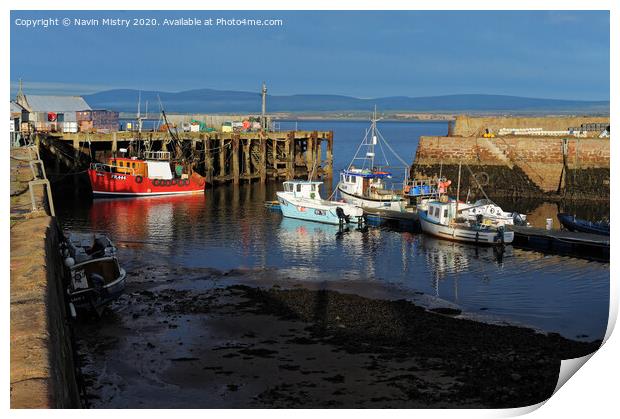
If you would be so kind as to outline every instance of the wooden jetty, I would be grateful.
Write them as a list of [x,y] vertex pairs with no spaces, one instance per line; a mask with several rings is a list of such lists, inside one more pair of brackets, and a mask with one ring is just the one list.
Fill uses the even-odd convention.
[[553,253],[562,253],[577,256],[600,260],[609,260],[610,250],[610,240],[608,236],[560,230],[548,230],[540,228],[521,226],[512,226],[510,228],[514,231],[515,237],[512,246],[521,247]]
[[59,163],[70,169],[83,168],[91,161],[103,161],[110,156],[117,155],[121,148],[131,151],[148,149],[171,151],[168,147],[176,147],[197,172],[205,176],[208,183],[222,183],[231,182],[238,184],[241,180],[265,182],[266,178],[279,179],[305,178],[313,173],[315,178],[333,177],[333,131],[229,132],[179,132],[177,140],[173,144],[171,136],[168,132],[142,132],[120,131],[107,134],[97,133],[34,133],[35,141]]

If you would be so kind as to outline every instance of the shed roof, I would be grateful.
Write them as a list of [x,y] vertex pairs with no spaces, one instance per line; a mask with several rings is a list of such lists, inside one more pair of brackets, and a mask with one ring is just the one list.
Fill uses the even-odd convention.
[[69,111],[67,112],[75,111],[90,110],[91,108],[81,96],[54,96],[32,95],[26,95],[26,100],[31,112],[61,111]]
[[20,113],[22,112],[24,108],[20,105],[17,103],[13,101],[11,101],[10,104],[10,112],[13,113]]

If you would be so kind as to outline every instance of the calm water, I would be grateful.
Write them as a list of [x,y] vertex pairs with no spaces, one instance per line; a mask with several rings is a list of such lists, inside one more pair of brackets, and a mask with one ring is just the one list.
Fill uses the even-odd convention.
[[[208,191],[206,195],[89,201],[77,192],[56,199],[58,216],[64,227],[82,231],[105,231],[121,246],[121,260],[128,269],[138,266],[166,263],[189,267],[207,267],[225,270],[236,268],[274,268],[297,281],[371,281],[393,290],[419,291],[456,303],[466,311],[493,316],[578,338],[590,340],[603,337],[606,328],[609,302],[609,265],[566,257],[545,255],[508,247],[502,257],[491,249],[484,249],[437,240],[422,235],[370,228],[367,232],[350,231],[339,238],[336,227],[282,218],[279,213],[267,211],[263,206],[264,200],[273,200],[280,185],[270,183],[219,187]],[[367,123],[322,121],[298,123],[298,129],[335,130],[335,171],[347,164],[364,132]],[[438,123],[381,123],[380,128],[385,136],[407,161],[412,159],[419,135],[439,135],[447,133],[447,125]],[[294,128],[293,121],[281,125],[283,129]]]

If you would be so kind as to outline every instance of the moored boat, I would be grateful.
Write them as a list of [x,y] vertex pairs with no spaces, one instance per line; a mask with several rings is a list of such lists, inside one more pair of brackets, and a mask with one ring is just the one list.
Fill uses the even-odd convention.
[[513,225],[526,225],[526,215],[515,212],[508,212],[501,210],[503,209],[489,199],[481,199],[476,201],[472,204],[468,203],[459,204],[461,209],[460,213],[466,218],[473,221],[482,214],[484,219],[489,221],[494,225],[498,226]]
[[147,196],[200,193],[204,192],[205,182],[201,175],[184,173],[184,168],[179,165],[173,173],[169,152],[147,152],[144,160],[133,157],[111,157],[106,164],[98,163],[92,163],[88,171],[89,178],[94,196]]
[[576,218],[576,216],[565,213],[558,213],[557,217],[562,226],[567,230],[609,236],[610,234],[610,223],[602,221],[594,222],[582,219]]
[[[341,172],[337,188],[340,195],[345,201],[351,204],[365,208],[380,208],[397,211],[403,210],[406,205],[406,201],[402,194],[403,187],[406,182],[408,170],[408,164],[399,156],[394,151],[377,128],[377,118],[375,109],[370,126],[360,144],[354,157],[346,169]],[[403,164],[404,178],[403,183],[394,183],[388,180],[393,178],[392,171],[388,169],[389,163],[383,149],[387,149],[393,154],[394,158]],[[378,149],[383,155],[382,161],[375,155]]]
[[507,244],[512,242],[514,238],[514,232],[506,230],[503,226],[495,226],[488,222],[485,222],[481,215],[474,221],[459,216],[458,206],[458,202],[451,200],[442,200],[445,202],[439,201],[433,201],[428,204],[428,211],[419,211],[419,218],[421,227],[424,232],[440,238],[462,242],[478,244]]
[[92,311],[100,315],[105,305],[117,298],[124,292],[126,280],[126,272],[120,265],[116,256],[116,248],[107,236],[100,234],[89,235],[85,234],[65,233],[65,241],[61,249],[61,253],[64,259],[64,263],[69,271],[69,280],[67,286],[67,294],[70,302],[74,309]]
[[319,186],[323,183],[319,181],[294,180],[283,182],[284,190],[276,193],[282,214],[287,217],[330,224],[351,223],[361,224],[363,221],[363,210],[357,206],[342,202],[323,200],[320,195]]

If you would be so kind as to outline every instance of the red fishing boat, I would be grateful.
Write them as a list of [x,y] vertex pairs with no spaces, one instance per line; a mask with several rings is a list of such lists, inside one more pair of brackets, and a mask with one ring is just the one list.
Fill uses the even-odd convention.
[[184,169],[180,167],[173,171],[169,152],[147,152],[145,159],[141,159],[134,157],[115,157],[109,158],[106,164],[100,163],[92,163],[88,171],[90,182],[94,196],[147,196],[181,194],[204,193],[205,181],[203,177],[196,173],[183,173]]

